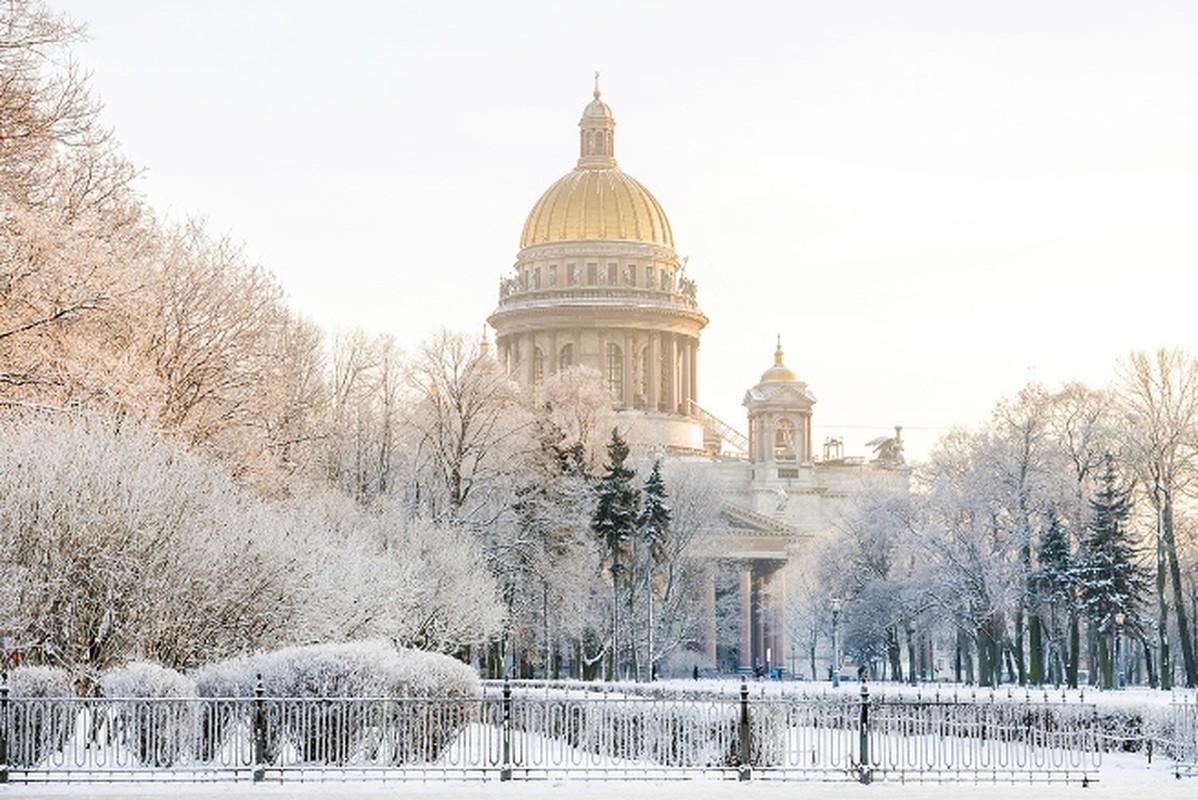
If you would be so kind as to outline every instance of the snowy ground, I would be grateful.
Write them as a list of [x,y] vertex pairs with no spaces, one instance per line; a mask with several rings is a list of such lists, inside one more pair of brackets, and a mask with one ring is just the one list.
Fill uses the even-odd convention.
[[335,783],[288,785],[223,784],[219,785],[85,785],[41,787],[11,786],[0,787],[0,797],[27,800],[38,798],[165,798],[172,800],[225,800],[231,797],[249,797],[267,800],[315,799],[326,800],[380,800],[384,798],[478,800],[632,800],[639,797],[660,800],[756,800],[778,798],[813,800],[877,800],[881,798],[975,798],[982,800],[1075,796],[1082,800],[1109,798],[1133,800],[1192,800],[1198,796],[1198,777],[1176,780],[1161,764],[1148,769],[1141,758],[1126,760],[1112,756],[1103,765],[1100,783],[1090,785],[964,784],[922,785],[784,782],[678,781],[607,782],[445,782],[366,784],[360,783]]
[[0,798],[18,800],[49,798],[168,798],[172,800],[225,800],[232,797],[262,798],[266,800],[349,800],[360,800],[453,798],[459,800],[628,800],[647,797],[656,800],[756,800],[778,798],[813,800],[877,800],[881,798],[976,798],[982,800],[1075,796],[1082,800],[1109,798],[1124,800],[1189,800],[1198,797],[1198,777],[1176,779],[1171,771],[1171,762],[1159,761],[1150,766],[1141,755],[1106,754],[1098,782],[1085,787],[1078,784],[909,784],[879,783],[867,786],[854,783],[776,782],[757,780],[746,783],[731,781],[514,781],[509,783],[453,781],[366,783],[359,782],[288,784],[207,784],[0,786]]

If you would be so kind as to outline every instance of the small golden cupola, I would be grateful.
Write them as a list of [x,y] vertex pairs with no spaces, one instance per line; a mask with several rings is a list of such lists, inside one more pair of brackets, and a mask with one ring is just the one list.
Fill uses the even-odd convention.
[[783,364],[783,353],[779,334],[777,340],[774,365],[765,371],[762,376],[760,383],[777,382],[793,382],[797,381],[797,375]]

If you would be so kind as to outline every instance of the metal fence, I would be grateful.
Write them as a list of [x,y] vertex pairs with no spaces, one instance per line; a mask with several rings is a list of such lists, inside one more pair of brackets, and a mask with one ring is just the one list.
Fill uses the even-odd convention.
[[1194,694],[1187,695],[1175,696],[1171,704],[1171,737],[1166,746],[1173,751],[1166,753],[1174,758],[1176,777],[1198,777],[1198,695]]
[[260,691],[252,698],[131,699],[127,698],[10,698],[0,691],[0,782],[99,781],[393,779],[470,778],[499,780],[673,778],[707,777],[747,780],[960,781],[1089,781],[1100,768],[1102,743],[1093,704],[1004,697],[872,697],[863,683],[859,695],[754,693],[743,683],[736,692],[667,692],[621,688],[597,692],[571,686],[489,685],[480,698],[267,698]]

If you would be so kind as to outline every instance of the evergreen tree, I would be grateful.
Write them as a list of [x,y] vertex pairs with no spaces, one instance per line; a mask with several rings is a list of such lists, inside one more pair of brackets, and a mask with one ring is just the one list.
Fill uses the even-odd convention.
[[667,497],[664,481],[661,475],[661,460],[656,460],[642,488],[643,504],[638,521],[638,526],[641,540],[648,546],[650,557],[654,566],[661,564],[667,557],[667,543],[671,518],[671,512],[665,501]]
[[668,560],[668,542],[671,517],[671,512],[666,503],[667,494],[661,472],[661,459],[655,461],[642,489],[643,504],[638,520],[639,540],[647,554],[639,572],[644,575],[643,584],[645,588],[647,617],[647,650],[648,656],[646,666],[650,680],[655,679],[654,626],[654,575],[658,567]]
[[[1049,512],[1048,525],[1041,534],[1037,555],[1037,568],[1033,575],[1035,590],[1035,600],[1042,612],[1041,621],[1048,633],[1049,648],[1047,676],[1049,680],[1064,680],[1069,686],[1076,688],[1080,630],[1079,625],[1080,611],[1075,593],[1077,586],[1077,567],[1068,531],[1055,510]],[[1067,629],[1063,628],[1060,616],[1064,612]]]
[[612,655],[609,678],[615,679],[619,674],[620,630],[619,610],[621,593],[629,565],[633,538],[637,532],[639,492],[631,485],[635,472],[625,464],[630,449],[614,427],[607,447],[608,461],[596,487],[596,505],[591,526],[604,549],[612,580]]
[[1087,617],[1099,634],[1099,657],[1104,687],[1111,688],[1115,685],[1110,640],[1116,632],[1118,614],[1123,614],[1123,624],[1127,630],[1137,630],[1139,605],[1150,589],[1148,573],[1138,561],[1138,551],[1126,524],[1131,511],[1130,491],[1122,486],[1116,473],[1112,456],[1106,454],[1102,471],[1098,478],[1098,489],[1089,504],[1091,512],[1082,544],[1077,572],[1082,605]]

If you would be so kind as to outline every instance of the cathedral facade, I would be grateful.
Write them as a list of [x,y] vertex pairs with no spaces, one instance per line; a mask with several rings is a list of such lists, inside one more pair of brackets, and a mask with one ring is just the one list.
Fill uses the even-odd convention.
[[663,208],[649,190],[619,168],[615,156],[615,118],[596,87],[579,123],[579,158],[573,169],[551,185],[534,204],[525,223],[513,272],[501,280],[499,302],[490,317],[500,365],[531,391],[559,370],[575,365],[590,365],[603,376],[621,432],[634,450],[661,453],[703,464],[718,488],[723,518],[705,538],[704,552],[732,574],[738,619],[731,636],[716,633],[716,584],[707,600],[712,621],[701,647],[706,660],[725,669],[773,668],[786,666],[785,584],[781,567],[811,551],[811,544],[828,534],[843,503],[867,480],[878,479],[905,486],[907,477],[901,454],[901,430],[881,445],[876,459],[846,457],[838,440],[826,441],[817,453],[812,440],[813,393],[785,363],[780,339],[772,363],[744,396],[748,436],[702,410],[697,391],[699,340],[707,319],[698,306],[698,293],[674,247],[673,233]]

